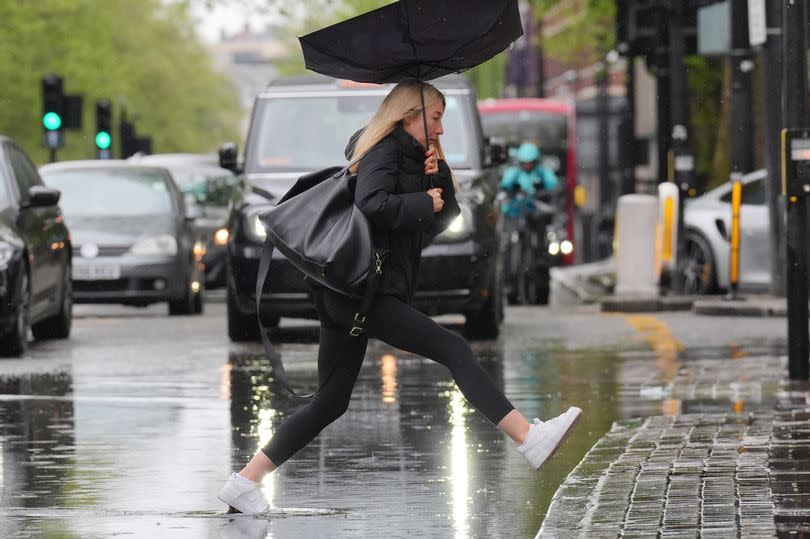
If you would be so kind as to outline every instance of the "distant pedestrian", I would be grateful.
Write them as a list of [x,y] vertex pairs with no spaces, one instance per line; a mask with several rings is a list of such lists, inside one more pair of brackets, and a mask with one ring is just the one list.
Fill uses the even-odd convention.
[[[354,202],[371,222],[374,246],[391,251],[384,264],[381,281],[367,318],[363,335],[355,338],[349,335],[350,323],[358,309],[358,302],[310,282],[321,325],[318,370],[320,383],[327,382],[307,404],[280,424],[271,439],[239,473],[233,473],[219,493],[219,499],[235,510],[245,513],[261,513],[269,506],[258,484],[263,477],[285,462],[346,411],[365,353],[369,336],[395,347],[430,359],[447,366],[455,382],[467,400],[488,419],[518,444],[517,448],[536,470],[551,457],[573,428],[582,413],[579,408],[571,407],[563,414],[545,422],[536,419],[532,425],[515,409],[478,363],[466,341],[456,333],[443,327],[409,304],[413,296],[422,247],[426,240],[442,232],[459,213],[452,174],[444,158],[439,138],[443,133],[442,121],[446,99],[435,87],[423,83],[428,140],[426,140],[418,82],[399,83],[384,100],[366,128],[353,145],[353,156],[363,158],[356,167],[358,175]],[[434,175],[435,188],[429,188],[428,175]]]

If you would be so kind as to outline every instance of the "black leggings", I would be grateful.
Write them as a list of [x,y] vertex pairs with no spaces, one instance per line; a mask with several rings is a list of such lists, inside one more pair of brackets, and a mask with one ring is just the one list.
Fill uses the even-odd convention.
[[308,403],[283,422],[262,450],[275,465],[279,466],[314,439],[320,431],[337,419],[347,410],[355,382],[363,361],[369,337],[376,338],[396,348],[431,359],[448,367],[455,382],[467,400],[496,426],[514,408],[476,360],[467,342],[459,335],[443,327],[421,312],[392,296],[376,296],[367,318],[366,329],[362,337],[348,336],[349,323],[356,313],[357,303],[330,290],[319,287],[314,291],[315,303],[321,322],[318,368],[319,384],[331,373],[335,359],[339,361],[327,382]]

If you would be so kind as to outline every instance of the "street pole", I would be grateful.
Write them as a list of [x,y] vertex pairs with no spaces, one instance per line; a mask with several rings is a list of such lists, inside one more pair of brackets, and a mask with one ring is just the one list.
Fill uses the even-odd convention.
[[[786,254],[788,328],[789,377],[794,380],[807,380],[810,376],[810,364],[808,360],[810,349],[810,333],[808,329],[808,253],[806,236],[807,228],[807,196],[796,196],[787,198],[787,243]],[[783,23],[784,66],[791,66],[783,71],[783,124],[785,128],[808,127],[808,116],[807,45],[806,41],[807,15],[804,1],[784,0]]]
[[778,1],[765,1],[766,11],[767,39],[762,50],[762,64],[764,103],[765,159],[768,172],[768,180],[766,184],[766,192],[769,210],[769,238],[771,265],[771,293],[775,296],[784,297],[786,293],[785,264],[785,212],[782,198],[780,133],[782,128],[782,87],[783,51],[782,28],[782,3]]
[[637,160],[636,155],[635,118],[636,96],[635,68],[636,62],[634,57],[626,57],[625,81],[626,87],[626,107],[622,119],[622,129],[619,143],[621,149],[619,158],[622,165],[622,182],[621,195],[630,194],[636,191],[635,165]]
[[656,21],[657,37],[655,51],[655,64],[657,103],[657,179],[658,183],[666,181],[668,177],[669,163],[669,150],[671,143],[671,95],[669,79],[671,67],[669,63],[668,51],[669,45],[668,41],[669,17],[668,10],[660,9],[656,14]]
[[[669,77],[671,116],[671,149],[667,156],[668,166],[668,180],[673,181],[679,189],[676,256],[671,278],[671,288],[674,293],[681,295],[684,291],[684,279],[683,262],[685,258],[684,244],[683,209],[688,196],[691,182],[676,171],[676,157],[686,153],[689,146],[689,112],[687,74],[684,62],[685,50],[685,41],[683,29],[684,9],[684,0],[672,0],[670,7],[669,36]],[[684,171],[691,176],[692,171]]]
[[610,248],[605,243],[605,224],[613,211],[614,206],[612,202],[613,193],[609,151],[610,138],[609,127],[609,115],[610,115],[608,94],[609,74],[609,64],[604,60],[599,63],[596,73],[597,99],[596,107],[598,122],[599,137],[598,142],[599,197],[600,203],[599,215],[593,236],[597,239],[596,245],[597,255],[600,259],[610,255]]
[[731,0],[731,56],[732,78],[731,115],[731,166],[732,178],[749,172],[753,169],[752,132],[752,73],[754,66],[751,55],[748,26],[748,0]]

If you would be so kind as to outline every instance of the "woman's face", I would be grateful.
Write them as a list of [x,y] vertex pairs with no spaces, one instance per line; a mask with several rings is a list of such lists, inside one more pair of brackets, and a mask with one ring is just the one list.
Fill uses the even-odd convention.
[[444,106],[440,100],[437,103],[426,108],[427,124],[427,129],[429,140],[429,144],[425,144],[425,132],[423,124],[423,117],[420,111],[413,116],[408,118],[403,121],[403,128],[424,147],[427,148],[430,144],[434,144],[439,136],[443,134],[442,119],[444,111]]

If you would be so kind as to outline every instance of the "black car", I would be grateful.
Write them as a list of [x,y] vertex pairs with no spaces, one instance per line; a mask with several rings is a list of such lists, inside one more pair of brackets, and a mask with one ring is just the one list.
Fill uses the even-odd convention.
[[[244,187],[237,192],[228,223],[230,234],[227,263],[228,334],[233,341],[258,339],[255,309],[255,289],[258,261],[266,233],[257,216],[273,205],[301,175],[325,167],[345,163],[344,149],[351,136],[369,120],[392,85],[360,85],[321,76],[307,76],[276,80],[256,98],[247,139],[244,166]],[[494,205],[498,182],[496,165],[505,161],[506,148],[489,144],[483,137],[474,89],[463,76],[448,76],[433,82],[444,92],[447,102],[443,123],[446,135],[442,137],[443,150],[460,186],[458,197],[462,212],[448,229],[423,250],[420,273],[413,305],[431,315],[459,313],[466,315],[466,332],[470,338],[496,338],[503,315],[501,258],[499,254],[499,215]],[[316,317],[308,288],[299,272],[280,255],[275,254],[269,271],[270,293],[262,299],[262,315],[268,325],[277,325],[281,316]],[[236,169],[236,151],[231,143],[220,150],[221,167]]]
[[19,356],[27,350],[29,328],[36,339],[69,338],[72,321],[71,253],[71,239],[58,206],[60,192],[45,186],[36,168],[20,147],[6,137],[0,136],[0,356]]
[[177,185],[186,196],[186,204],[195,206],[199,211],[194,223],[196,229],[205,246],[205,252],[202,259],[205,269],[205,285],[208,290],[225,286],[225,267],[227,252],[228,230],[225,226],[229,210],[229,203],[240,178],[231,171],[210,163],[212,157],[206,154],[154,154],[143,156],[136,156],[128,159],[132,162],[162,166],[169,170]]
[[41,166],[40,172],[47,183],[62,191],[61,205],[73,237],[73,290],[76,303],[116,303],[138,306],[167,301],[170,315],[200,314],[203,309],[204,274],[201,259],[203,249],[193,225],[194,216],[188,213],[184,198],[167,169],[152,165],[139,165],[124,161],[69,161]]

